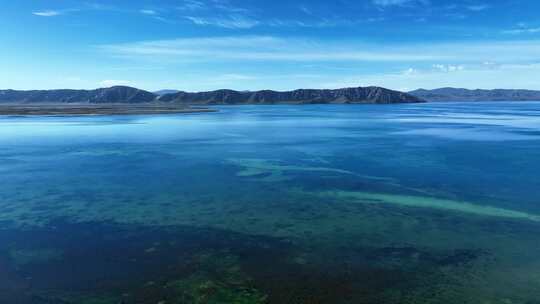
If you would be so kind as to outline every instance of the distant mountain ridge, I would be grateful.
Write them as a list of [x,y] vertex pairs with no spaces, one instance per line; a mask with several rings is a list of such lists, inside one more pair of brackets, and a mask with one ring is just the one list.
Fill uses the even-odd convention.
[[72,90],[68,89],[58,90],[32,90],[28,91],[6,90],[0,90],[0,103],[131,103],[168,102],[199,105],[272,104],[289,104],[364,103],[386,104],[399,103],[410,103],[425,102],[422,99],[409,94],[378,87],[366,87],[348,88],[332,90],[304,89],[282,92],[268,90],[252,91],[216,90],[217,91],[190,93],[182,91],[160,95],[135,88],[124,86],[114,86],[114,87],[91,90]]
[[270,90],[252,91],[217,90],[217,91],[193,93],[185,92],[164,95],[159,98],[160,101],[207,105],[216,104],[220,105],[231,104],[325,104],[329,103],[334,104],[363,103],[383,104],[400,103],[410,103],[425,102],[420,98],[405,93],[391,90],[379,87],[356,87],[358,88],[330,89],[302,89],[291,91],[274,91]]
[[115,86],[108,88],[103,88],[92,90],[73,90],[69,89],[53,90],[32,90],[28,91],[6,90],[0,90],[0,102],[7,103],[142,103],[154,101],[158,95],[142,90],[125,86]]
[[502,89],[486,90],[480,89],[472,90],[460,88],[452,88],[448,87],[446,88],[442,88],[430,90],[420,89],[408,92],[410,94],[428,101],[540,101],[540,91],[516,89]]

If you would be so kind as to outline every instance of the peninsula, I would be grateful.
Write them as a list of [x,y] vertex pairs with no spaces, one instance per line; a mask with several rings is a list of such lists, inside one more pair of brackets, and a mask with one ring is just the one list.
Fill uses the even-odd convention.
[[129,115],[158,114],[200,113],[203,112],[215,112],[216,110],[206,108],[194,107],[189,107],[184,105],[156,103],[134,104],[118,103],[108,104],[85,104],[75,103],[77,104],[57,103],[53,104],[47,103],[33,104],[11,103],[0,103],[0,115],[91,115]]

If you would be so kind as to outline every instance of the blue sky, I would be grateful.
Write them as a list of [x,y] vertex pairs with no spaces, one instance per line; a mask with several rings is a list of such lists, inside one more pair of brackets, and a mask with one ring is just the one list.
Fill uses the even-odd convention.
[[19,0],[3,2],[0,12],[0,88],[29,89],[74,88],[92,88],[116,85],[129,85],[149,90],[176,89],[195,91],[228,88],[243,90],[265,89],[326,88],[377,85],[400,90],[449,86],[472,88],[519,88],[540,89],[540,0],[461,0],[447,1],[425,0],[327,0],[293,1],[243,0],[113,1]]

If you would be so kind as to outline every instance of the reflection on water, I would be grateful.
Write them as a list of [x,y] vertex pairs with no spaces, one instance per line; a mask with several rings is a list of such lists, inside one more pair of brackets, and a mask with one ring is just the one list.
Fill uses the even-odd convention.
[[381,106],[264,106],[222,107],[218,113],[188,115],[99,117],[2,117],[0,123],[0,303],[416,303],[535,303],[540,297],[540,178],[538,174],[540,167],[540,103],[522,103],[453,103]]

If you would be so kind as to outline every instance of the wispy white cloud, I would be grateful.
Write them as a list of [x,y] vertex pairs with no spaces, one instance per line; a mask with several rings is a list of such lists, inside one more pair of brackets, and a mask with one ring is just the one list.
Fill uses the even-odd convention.
[[[474,62],[486,62],[491,61],[520,63],[536,61],[540,52],[540,41],[535,40],[467,43],[400,44],[392,45],[387,44],[383,50],[379,45],[360,43],[356,41],[336,41],[332,42],[297,38],[282,38],[270,36],[232,36],[230,37],[196,38],[186,38],[170,40],[146,41],[100,46],[99,48],[111,55],[132,58],[168,61],[198,62],[205,61],[245,61],[249,60],[270,61],[292,61],[305,62],[318,61],[387,62],[430,62],[435,65],[444,62],[459,62],[463,64]],[[449,70],[454,68],[450,66],[445,67]]]
[[104,80],[100,82],[99,81],[99,86],[104,87],[119,86],[123,86],[130,85],[131,82],[126,80],[115,80],[112,79],[108,80]]
[[402,71],[402,74],[405,75],[412,75],[418,73],[418,70],[414,68],[409,68],[404,71]]
[[236,6],[231,4],[228,0],[210,0],[211,3],[213,3],[214,8],[224,11],[232,13],[246,13],[250,12],[248,9],[241,7]]
[[312,16],[314,15],[313,11],[311,9],[304,5],[300,5],[302,6],[299,6],[300,12],[301,10],[304,14]]
[[373,4],[374,4],[381,7],[400,6],[406,6],[419,4],[423,5],[427,5],[430,4],[430,0],[373,0]]
[[254,18],[240,15],[229,15],[231,16],[219,17],[220,18],[212,17],[184,16],[184,18],[190,21],[194,24],[202,26],[212,26],[233,29],[250,29],[256,27],[288,27],[311,28],[324,28],[347,27],[384,21],[385,17],[373,17],[362,19],[349,20],[341,18],[319,18],[314,20],[284,19],[259,20]]
[[261,22],[255,18],[253,13],[247,9],[233,5],[227,0],[209,0],[204,2],[197,0],[184,0],[184,2],[176,8],[181,11],[189,11],[189,13],[182,17],[197,25],[204,26],[212,26],[233,29],[249,29],[261,24]]
[[[330,17],[318,16],[310,9],[304,5],[297,8],[306,15],[311,16],[307,18],[290,19],[278,18],[268,18],[258,17],[258,14],[247,9],[231,6],[226,0],[212,0],[203,5],[199,5],[196,0],[192,5],[191,0],[188,3],[189,10],[195,10],[197,14],[193,14],[182,16],[186,19],[197,25],[204,26],[212,26],[233,29],[250,29],[256,27],[294,27],[317,28],[324,28],[354,26],[362,24],[385,21],[385,18],[381,16],[376,16],[364,18],[356,18],[352,19],[337,17],[334,15]],[[180,9],[186,10],[185,6]]]
[[157,12],[155,10],[147,9],[142,9],[138,11],[141,13],[147,15],[157,15]]
[[95,2],[85,2],[84,5],[85,8],[93,10],[116,10],[119,9],[114,6],[109,4],[107,4],[99,3]]
[[44,17],[53,17],[63,15],[70,13],[78,12],[93,11],[106,11],[113,12],[121,14],[128,14],[139,13],[145,15],[152,16],[154,19],[164,21],[169,21],[164,18],[159,16],[159,11],[152,9],[141,9],[137,10],[133,9],[127,9],[110,5],[106,5],[98,3],[85,3],[77,8],[55,9],[54,10],[50,9],[37,11],[32,12],[32,14],[37,16]]
[[250,11],[245,8],[232,5],[229,1],[225,0],[210,0],[206,1],[192,0],[184,0],[181,4],[176,7],[178,10],[187,11],[201,11],[210,10],[223,12],[230,13],[247,13]]
[[504,33],[509,34],[513,34],[536,33],[540,33],[540,27],[538,28],[530,28],[520,29],[508,30],[504,31]]
[[176,22],[176,20],[174,19],[168,18],[161,15],[160,11],[152,9],[140,9],[138,12],[141,14],[145,15],[155,20],[165,23],[171,24],[175,24]]
[[375,17],[363,19],[350,20],[339,18],[334,18],[330,19],[324,18],[320,18],[313,20],[276,19],[264,20],[259,20],[251,17],[239,15],[231,15],[223,17],[210,17],[184,16],[184,18],[197,25],[204,26],[212,26],[233,29],[249,29],[260,26],[271,27],[292,27],[315,28],[330,28],[344,26],[353,26],[357,25],[384,21],[385,19],[381,17]]
[[257,20],[239,15],[231,15],[227,17],[215,18],[211,18],[192,16],[185,16],[186,19],[197,25],[206,26],[213,26],[232,29],[249,29],[255,27],[260,23]]
[[[189,11],[189,13],[185,12],[184,18],[197,25],[204,26],[212,26],[233,29],[250,29],[256,27],[294,27],[317,28],[346,27],[375,22],[379,22],[385,20],[383,16],[376,16],[361,18],[347,18],[333,14],[329,14],[328,11],[318,11],[303,4],[297,6],[298,11],[303,13],[296,18],[270,17],[261,13],[260,10],[255,9],[253,10],[243,7],[232,5],[229,0],[210,0],[203,2],[196,0],[185,0],[182,5],[176,7],[182,11]],[[402,4],[409,3],[428,3],[428,0],[399,0]],[[384,3],[380,2],[384,5],[391,5]]]
[[261,25],[272,27],[293,27],[316,28],[327,28],[340,27],[357,26],[359,25],[384,21],[386,19],[383,17],[371,17],[363,19],[359,18],[354,20],[350,20],[342,18],[320,18],[313,20],[302,20],[280,19],[274,19],[258,23]]
[[524,23],[519,23],[515,29],[505,30],[501,32],[504,34],[510,34],[514,35],[521,34],[529,34],[540,33],[540,27],[531,27]]
[[208,7],[207,6],[204,2],[195,0],[184,0],[182,4],[178,6],[177,5],[177,9],[182,10],[187,10],[191,11],[198,10],[206,9]]
[[463,65],[442,64],[434,64],[433,67],[435,70],[448,73],[449,72],[463,71],[465,68],[465,66]]
[[45,17],[50,17],[57,16],[62,14],[62,12],[57,10],[45,10],[41,11],[38,11],[32,12],[33,15]]
[[492,6],[485,4],[479,4],[477,5],[472,5],[466,6],[467,9],[471,11],[482,11],[490,8]]
[[62,15],[73,12],[77,12],[81,10],[77,8],[67,8],[69,9],[54,10],[50,9],[37,11],[32,12],[32,14],[37,16],[44,17],[53,17]]
[[395,47],[394,50],[382,51],[378,46],[368,45],[363,45],[353,42],[332,43],[302,39],[287,39],[269,36],[234,36],[232,37],[204,38],[194,38],[153,41],[146,41],[122,44],[100,46],[100,49],[117,56],[136,58],[145,58],[155,60],[162,59],[166,61],[244,61],[248,60],[271,61],[298,61],[302,62],[321,61],[419,61],[442,60],[448,59],[449,53],[439,54],[435,52],[419,52],[417,47]]

